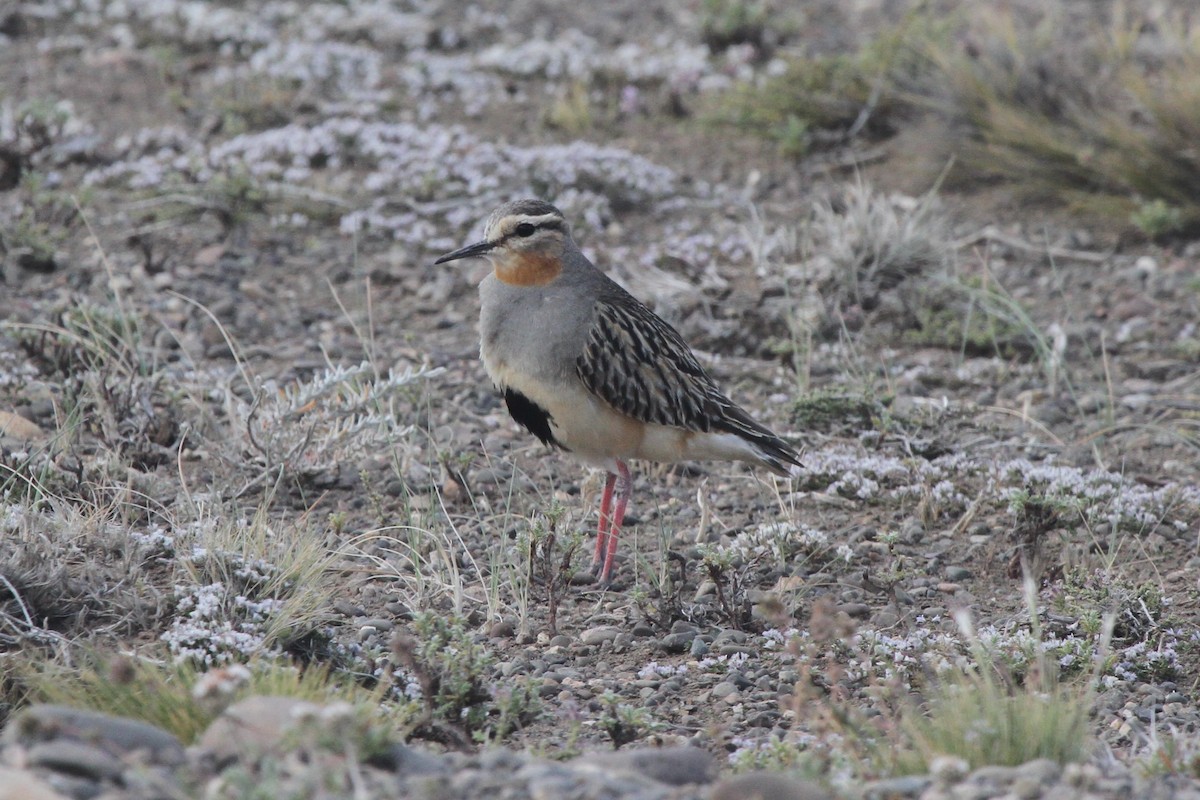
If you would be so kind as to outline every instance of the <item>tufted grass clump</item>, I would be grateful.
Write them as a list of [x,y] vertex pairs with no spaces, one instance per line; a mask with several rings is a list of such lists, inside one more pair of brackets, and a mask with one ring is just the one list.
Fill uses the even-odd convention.
[[165,554],[174,557],[180,579],[174,587],[174,618],[162,638],[176,658],[203,664],[222,664],[247,660],[261,653],[284,650],[318,631],[330,617],[330,607],[336,584],[333,579],[337,555],[328,549],[319,531],[302,519],[299,524],[272,519],[267,504],[245,519],[227,509],[212,515],[202,515],[176,534],[160,539]]
[[785,58],[783,69],[753,84],[741,85],[716,101],[711,117],[717,123],[730,124],[775,140],[784,154],[801,158],[816,149],[845,143],[862,135],[874,139],[895,133],[916,107],[907,89],[929,69],[927,51],[942,46],[948,37],[950,20],[916,9],[890,30],[869,40],[856,50],[826,54],[802,53]]
[[777,140],[783,152],[802,158],[817,149],[861,139],[889,137],[923,118],[938,130],[938,161],[955,163],[948,179],[954,188],[972,188],[1002,180],[1024,196],[1119,225],[1150,240],[1184,236],[1200,227],[1200,159],[1193,144],[1200,139],[1200,34],[1186,4],[1168,4],[1160,11],[1141,10],[1113,0],[1099,3],[1086,20],[1071,18],[1063,4],[1012,3],[999,7],[959,0],[945,4],[918,3],[899,24],[879,26],[859,48],[830,54],[802,53],[785,58],[782,69],[719,97],[713,119]]
[[15,692],[9,697],[16,705],[38,702],[58,704],[143,721],[168,731],[186,745],[195,742],[211,722],[231,703],[251,695],[283,696],[319,703],[342,702],[379,716],[385,688],[382,684],[368,690],[328,665],[313,665],[302,668],[285,659],[261,658],[230,668],[202,669],[193,662],[164,660],[147,656],[114,655],[85,649],[68,659],[18,658],[4,672]]
[[1200,43],[1196,24],[1181,8],[1156,17],[1109,2],[1095,16],[1110,23],[1088,25],[1064,35],[1063,10],[1054,6],[1028,13],[978,5],[965,15],[962,38],[971,45],[931,51],[935,77],[931,86],[942,113],[962,131],[958,180],[1004,179],[1027,195],[1040,197],[1082,212],[1136,227],[1149,239],[1193,229],[1200,221],[1200,160],[1192,146],[1200,135],[1200,96],[1194,78],[1200,68]]
[[[1090,674],[1073,682],[1065,680],[1047,648],[1037,647],[1019,672],[1014,670],[979,636],[969,613],[964,610],[954,615],[961,635],[969,649],[970,661],[961,671],[951,670],[927,693],[923,708],[910,710],[902,719],[902,730],[927,764],[940,755],[964,759],[973,769],[986,765],[1016,766],[1035,759],[1048,759],[1061,764],[1083,761],[1089,750],[1088,719],[1103,658],[1095,657]],[[1033,642],[1043,641],[1034,580],[1026,578],[1025,592]],[[1098,655],[1102,655],[1111,639],[1113,622],[1111,615],[1106,621]]]
[[841,306],[858,304],[868,311],[879,306],[885,294],[897,288],[907,279],[917,277],[938,277],[950,265],[952,254],[948,219],[934,193],[918,198],[885,194],[860,181],[849,186],[839,200],[827,199],[814,203],[812,233],[818,248],[810,268],[820,277],[827,295]]

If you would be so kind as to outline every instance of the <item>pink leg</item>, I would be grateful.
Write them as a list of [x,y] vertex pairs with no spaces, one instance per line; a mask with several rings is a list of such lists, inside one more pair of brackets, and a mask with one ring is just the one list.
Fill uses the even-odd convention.
[[612,518],[611,513],[613,492],[617,474],[608,473],[602,497],[597,538],[591,570],[596,571],[601,565],[601,561],[607,547]]
[[603,569],[600,574],[600,582],[605,585],[609,582],[617,549],[618,538],[628,502],[632,493],[632,480],[630,472],[624,462],[617,460],[618,473],[616,485],[617,498],[607,542],[607,552],[605,556]]

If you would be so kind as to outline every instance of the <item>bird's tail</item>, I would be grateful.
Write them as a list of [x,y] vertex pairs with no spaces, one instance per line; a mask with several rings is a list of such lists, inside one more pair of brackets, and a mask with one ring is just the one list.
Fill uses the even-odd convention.
[[764,426],[754,420],[742,409],[731,404],[729,408],[725,409],[725,415],[718,427],[726,431],[737,435],[750,444],[757,457],[757,463],[769,469],[776,474],[785,477],[792,475],[795,469],[803,467],[800,454],[796,449]]
[[797,468],[802,468],[803,464],[799,453],[787,443],[773,434],[762,439],[751,440],[760,458],[760,463],[776,474],[785,477],[793,476]]

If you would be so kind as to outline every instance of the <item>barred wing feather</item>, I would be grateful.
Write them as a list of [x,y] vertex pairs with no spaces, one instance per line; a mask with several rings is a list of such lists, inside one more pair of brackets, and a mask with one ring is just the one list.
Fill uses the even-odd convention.
[[595,316],[584,350],[575,363],[577,374],[590,391],[618,411],[638,421],[698,432],[729,432],[740,436],[759,448],[767,465],[776,470],[787,472],[784,463],[799,464],[799,457],[794,450],[723,395],[676,331],[636,299],[615,286],[597,302]]

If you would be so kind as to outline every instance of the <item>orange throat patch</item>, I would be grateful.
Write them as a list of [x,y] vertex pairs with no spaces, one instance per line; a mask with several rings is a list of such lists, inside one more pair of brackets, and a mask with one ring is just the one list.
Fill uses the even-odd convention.
[[508,258],[501,262],[496,262],[494,268],[497,278],[507,284],[528,287],[540,287],[551,283],[562,273],[562,264],[559,258],[538,254],[527,253]]

